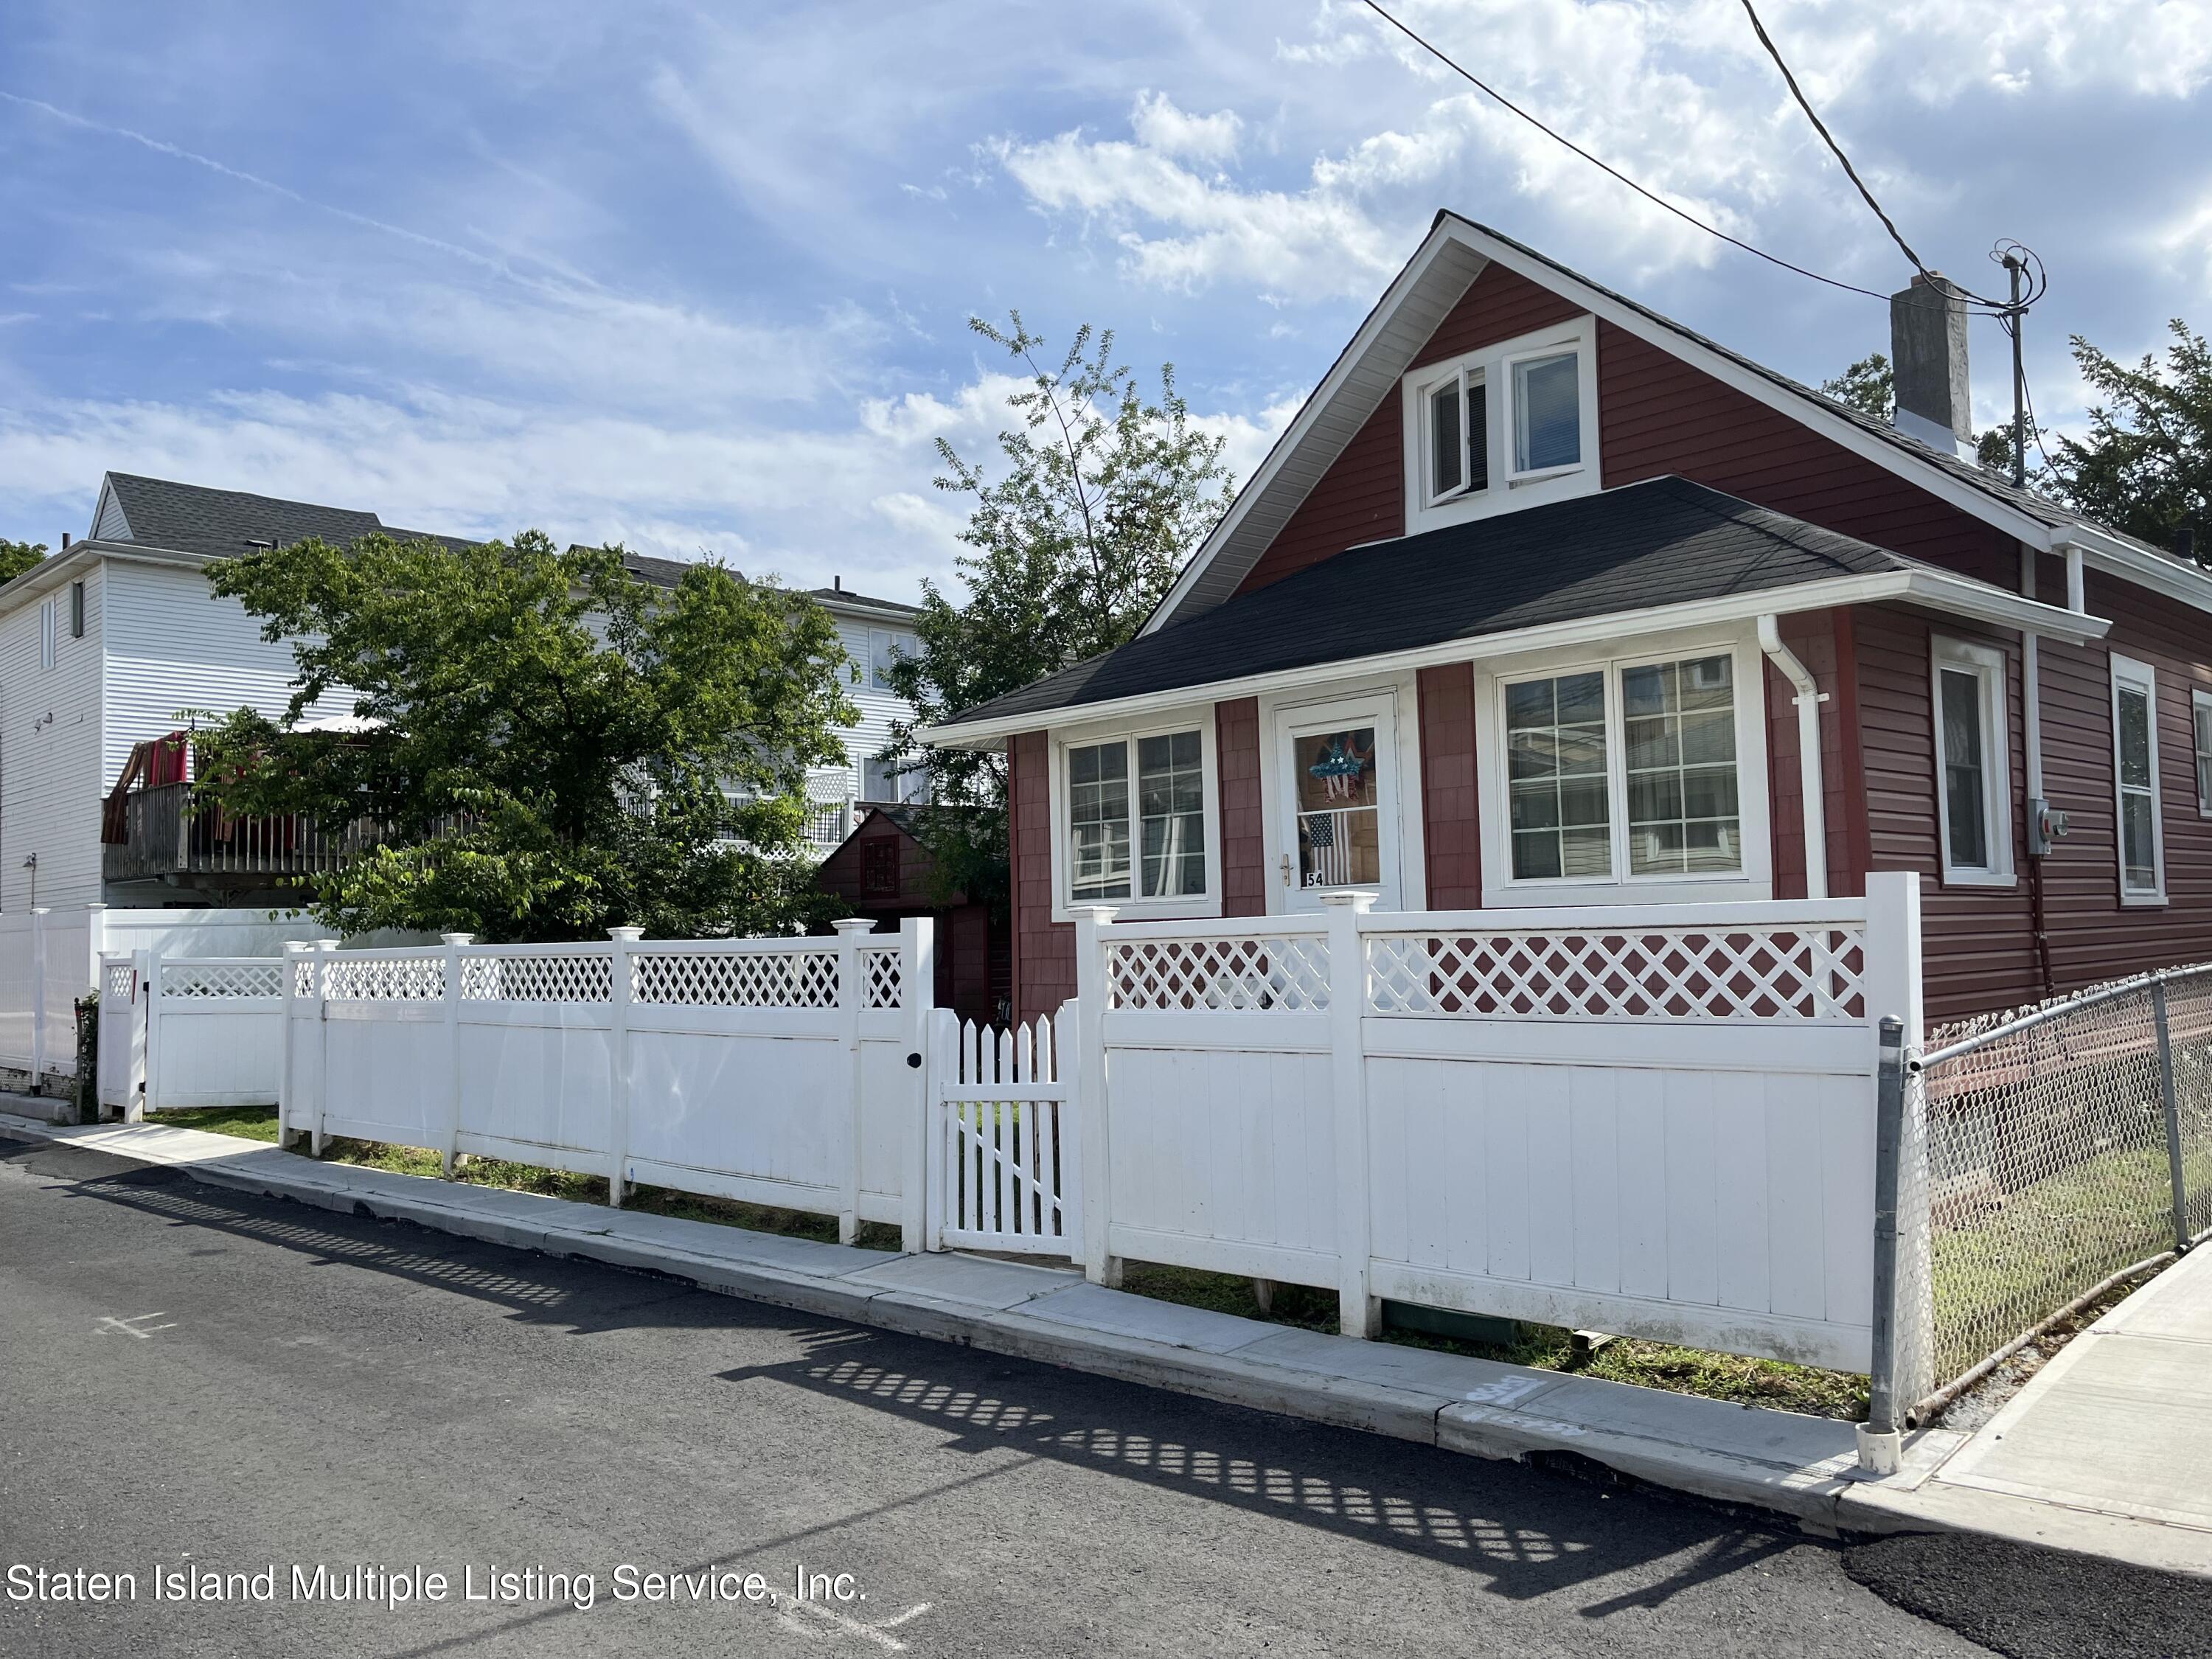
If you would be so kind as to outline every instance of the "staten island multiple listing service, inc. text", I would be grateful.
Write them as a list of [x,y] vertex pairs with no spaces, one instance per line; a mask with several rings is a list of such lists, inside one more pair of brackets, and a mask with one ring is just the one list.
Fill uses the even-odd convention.
[[[457,1570],[317,1564],[232,1571],[191,1565],[155,1565],[143,1571],[55,1568],[19,1562],[7,1568],[4,1594],[8,1602],[51,1605],[130,1602],[368,1604],[392,1609],[447,1602],[565,1606],[586,1612],[603,1599],[602,1576],[592,1571],[467,1563]],[[853,1575],[794,1567],[787,1577],[774,1582],[760,1572],[715,1565],[659,1570],[618,1564],[605,1575],[604,1595],[616,1603],[851,1603],[866,1600]]]

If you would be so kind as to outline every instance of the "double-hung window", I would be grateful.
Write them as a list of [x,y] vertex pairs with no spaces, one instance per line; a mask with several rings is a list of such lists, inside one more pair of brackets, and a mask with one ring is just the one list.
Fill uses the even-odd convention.
[[900,659],[918,655],[918,642],[913,635],[882,629],[870,629],[869,634],[870,664],[869,685],[874,690],[893,690],[893,671]]
[[1204,745],[1200,731],[1188,728],[1067,746],[1064,752],[1066,891],[1071,902],[1197,897],[1208,891]]
[[2154,672],[2149,665],[2113,653],[2111,657],[2118,851],[2121,897],[2124,903],[2164,902],[2162,828],[2160,799]]
[[2212,817],[2212,692],[2196,690],[2191,693],[2193,740],[2199,812],[2201,817]]
[[2005,659],[1999,648],[1938,637],[1933,641],[1931,665],[1939,834],[1943,880],[1949,884],[2006,884],[2013,880]]
[[1687,880],[1741,875],[1746,867],[1738,775],[1736,668],[1731,653],[1619,662],[1553,676],[1511,679],[1503,685],[1510,845],[1507,873],[1511,882],[1605,882],[1651,878]]

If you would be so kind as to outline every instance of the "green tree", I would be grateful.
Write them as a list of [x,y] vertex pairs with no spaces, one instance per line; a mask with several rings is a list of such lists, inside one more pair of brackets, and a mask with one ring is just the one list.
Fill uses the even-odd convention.
[[48,550],[46,544],[0,539],[0,585],[10,580],[29,570],[44,559]]
[[1080,328],[1055,368],[1040,356],[1045,345],[1013,311],[1005,329],[978,317],[969,327],[1012,358],[1027,383],[1007,400],[1020,422],[1000,434],[997,470],[970,463],[941,439],[939,488],[972,501],[957,569],[966,596],[958,603],[925,581],[916,654],[894,665],[893,685],[917,708],[917,720],[897,732],[897,752],[926,763],[938,801],[967,810],[933,816],[925,830],[944,890],[961,890],[1004,909],[1008,896],[1006,757],[972,750],[923,750],[912,732],[1121,646],[1133,636],[1220,513],[1233,483],[1221,459],[1224,440],[1193,428],[1170,364],[1161,367],[1158,396],[1147,396],[1130,368],[1113,361],[1114,334]]
[[1877,352],[1855,362],[1840,375],[1822,382],[1820,390],[1823,394],[1882,422],[1893,420],[1895,404],[1893,370],[1886,355]]
[[2075,362],[2092,393],[2102,399],[2088,409],[2089,432],[2083,440],[2059,437],[2051,465],[2051,487],[2061,500],[2088,516],[2156,546],[2171,547],[2179,527],[2212,528],[2212,347],[2179,317],[2168,324],[2172,337],[2161,362],[2148,353],[2135,366],[2124,365],[2077,335],[2070,341]]
[[[792,931],[823,909],[799,847],[805,768],[844,759],[836,726],[855,717],[843,688],[852,672],[829,615],[811,599],[706,563],[692,567],[672,592],[651,586],[625,571],[618,549],[560,550],[535,531],[504,543],[459,547],[374,535],[343,549],[313,539],[216,565],[211,583],[263,620],[264,639],[292,643],[296,688],[280,720],[240,708],[199,738],[211,805],[231,813],[303,813],[331,830],[366,818],[383,826],[383,845],[306,884],[317,915],[339,929],[468,930],[490,940],[589,939],[624,923],[666,938]],[[308,730],[307,709],[326,694],[349,700],[358,731]]]

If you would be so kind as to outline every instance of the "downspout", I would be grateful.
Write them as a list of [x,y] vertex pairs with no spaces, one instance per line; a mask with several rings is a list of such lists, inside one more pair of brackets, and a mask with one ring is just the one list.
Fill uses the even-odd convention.
[[[2045,836],[2043,821],[2046,808],[2041,740],[2039,636],[2030,629],[2022,635],[2023,733],[2026,760],[2029,892],[2032,925],[2043,993],[2047,997],[2055,994],[2055,981],[2048,925],[2043,861],[2050,848]],[[2020,546],[2020,592],[2025,598],[2035,599],[2037,591],[2037,553],[2024,543]],[[2076,579],[2069,569],[2069,590],[2076,587]]]
[[1819,722],[1819,704],[1826,700],[1809,672],[1780,638],[1776,614],[1764,614],[1757,619],[1758,637],[1762,651],[1795,688],[1800,749],[1802,809],[1805,848],[1806,896],[1811,900],[1828,896],[1822,753]]

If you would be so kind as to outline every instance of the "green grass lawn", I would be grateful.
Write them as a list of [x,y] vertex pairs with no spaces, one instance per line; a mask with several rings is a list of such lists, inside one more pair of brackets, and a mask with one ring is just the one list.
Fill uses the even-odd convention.
[[[625,1195],[625,1209],[830,1243],[837,1242],[836,1218],[640,1185]],[[521,1191],[603,1206],[609,1197],[605,1176],[574,1174],[519,1162],[472,1156],[464,1159],[455,1173],[456,1182]],[[434,1178],[440,1174],[441,1158],[433,1151],[333,1136],[326,1144],[324,1160]],[[161,1113],[149,1120],[273,1143],[277,1136],[274,1107],[207,1109]],[[899,1249],[899,1229],[881,1224],[862,1222],[855,1242],[860,1248],[891,1251]]]
[[[1869,1407],[1867,1376],[1620,1337],[1586,1358],[1577,1358],[1570,1331],[1522,1322],[1516,1340],[1502,1344],[1470,1341],[1385,1327],[1381,1340],[1820,1416],[1861,1421]],[[1132,1261],[1126,1266],[1122,1289],[1163,1300],[1332,1334],[1339,1330],[1335,1293],[1307,1286],[1277,1285],[1267,1313],[1259,1309],[1251,1279],[1230,1275]]]

